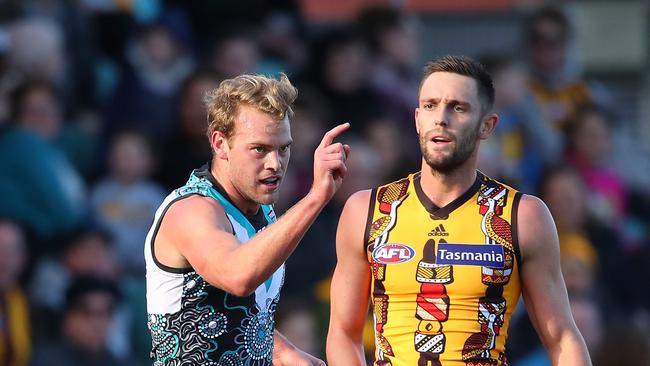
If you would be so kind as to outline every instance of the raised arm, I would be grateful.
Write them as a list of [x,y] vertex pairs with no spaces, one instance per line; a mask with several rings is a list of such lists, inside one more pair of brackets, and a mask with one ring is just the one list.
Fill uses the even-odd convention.
[[349,198],[341,214],[336,235],[337,263],[331,286],[331,306],[330,321],[327,342],[327,359],[330,366],[357,366],[366,365],[362,342],[364,325],[367,315],[371,276],[363,242],[364,232],[369,207],[370,191],[362,191],[356,193]]
[[581,366],[592,365],[583,339],[576,326],[571,313],[566,289],[560,268],[559,242],[553,218],[544,203],[536,197],[524,195],[519,203],[518,218],[519,243],[522,256],[521,276],[523,297],[531,320],[547,351],[552,364],[556,366]]
[[347,172],[345,162],[349,150],[349,146],[332,142],[336,137],[348,128],[350,124],[342,124],[327,132],[314,154],[314,182],[309,193],[274,223],[242,245],[233,234],[223,208],[213,200],[198,196],[188,197],[173,204],[163,218],[155,246],[156,256],[163,264],[189,265],[211,284],[235,295],[244,296],[251,293],[277,270],[293,251],[309,227],[340,185]]

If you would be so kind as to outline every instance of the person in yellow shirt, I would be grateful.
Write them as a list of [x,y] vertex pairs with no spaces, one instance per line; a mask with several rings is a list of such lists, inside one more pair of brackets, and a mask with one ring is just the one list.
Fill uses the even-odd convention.
[[602,105],[605,101],[604,91],[600,91],[588,82],[579,71],[570,56],[570,50],[573,34],[573,27],[570,21],[561,8],[550,6],[544,6],[532,13],[524,23],[525,42],[524,46],[531,75],[528,81],[528,88],[531,92],[545,122],[552,128],[560,129],[566,126],[573,114],[581,108],[592,105]]
[[353,194],[348,200],[341,215],[337,232],[337,263],[331,286],[331,310],[327,346],[327,358],[330,366],[364,365],[362,335],[369,299],[372,303],[376,349],[374,366],[468,366],[507,365],[505,345],[510,318],[520,296],[524,298],[528,311],[554,365],[586,366],[591,364],[584,341],[573,321],[560,268],[558,239],[552,216],[542,201],[535,197],[523,194],[476,171],[479,142],[488,138],[497,124],[498,116],[491,112],[494,99],[492,80],[481,64],[463,56],[446,56],[430,62],[425,68],[419,92],[419,104],[415,111],[415,124],[423,157],[421,170],[393,183]]
[[31,337],[28,304],[24,293],[19,284],[18,280],[26,261],[25,244],[22,230],[16,223],[0,218],[0,365],[15,366],[22,366],[27,365],[31,354]]

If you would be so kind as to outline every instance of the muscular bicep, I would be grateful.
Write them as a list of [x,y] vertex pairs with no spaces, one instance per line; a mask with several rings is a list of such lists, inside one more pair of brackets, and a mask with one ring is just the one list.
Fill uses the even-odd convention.
[[231,232],[231,227],[221,206],[215,202],[200,196],[192,196],[181,200],[171,205],[164,217],[155,244],[157,257],[163,261],[167,260],[172,262],[172,267],[190,266],[210,283],[225,290],[223,280],[224,276],[219,273],[224,266],[219,266],[219,262],[227,262],[227,257],[241,244]]
[[368,211],[370,191],[362,191],[351,196],[344,208],[338,224],[336,239],[337,263],[331,286],[331,302],[330,333],[328,337],[328,343],[338,337],[344,337],[360,344],[363,333],[363,328],[367,314],[370,285],[370,271],[365,251],[364,232]]
[[559,242],[554,222],[550,213],[542,201],[534,197],[524,195],[521,201],[518,214],[519,230],[519,241],[522,258],[521,274],[522,284],[522,292],[528,313],[542,341],[547,349],[552,349],[562,336],[563,332],[567,330],[573,331],[575,327],[570,311],[566,289],[560,268]]

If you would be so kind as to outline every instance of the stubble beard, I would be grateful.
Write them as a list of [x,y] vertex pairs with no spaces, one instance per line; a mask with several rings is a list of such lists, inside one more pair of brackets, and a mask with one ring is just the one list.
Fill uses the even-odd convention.
[[276,203],[279,197],[281,187],[283,182],[280,182],[280,184],[274,192],[267,192],[265,187],[259,183],[257,175],[251,176],[246,174],[245,171],[238,169],[234,169],[231,165],[230,180],[234,187],[242,198],[250,203],[253,203],[261,205],[271,205]]
[[479,140],[480,122],[476,127],[465,134],[455,141],[455,145],[450,155],[442,156],[435,156],[434,152],[428,150],[427,146],[434,131],[430,130],[419,136],[420,147],[423,158],[434,174],[441,175],[448,175],[454,172],[470,158],[474,151]]

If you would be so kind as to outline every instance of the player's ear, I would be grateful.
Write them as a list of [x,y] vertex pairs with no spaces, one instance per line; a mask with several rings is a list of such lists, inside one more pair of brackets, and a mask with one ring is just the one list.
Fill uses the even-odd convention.
[[216,158],[224,160],[229,160],[229,151],[230,149],[228,140],[222,132],[218,131],[214,131],[211,136],[210,139],[211,146],[214,152]]
[[414,116],[416,131],[419,135],[420,130],[419,113],[419,107],[417,107],[414,112]]
[[479,137],[484,140],[488,138],[492,134],[496,127],[498,122],[498,115],[494,113],[488,113],[481,121],[481,125]]

